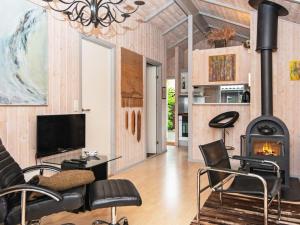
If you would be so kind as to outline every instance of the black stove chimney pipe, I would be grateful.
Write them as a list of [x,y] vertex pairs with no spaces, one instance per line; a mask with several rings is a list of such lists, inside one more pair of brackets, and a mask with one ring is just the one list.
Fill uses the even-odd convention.
[[264,0],[250,0],[249,3],[252,7],[258,10],[257,36],[257,46],[256,51],[261,52],[261,103],[262,115],[273,116],[273,87],[272,76],[273,72],[272,67],[272,52],[277,50],[278,17],[288,15],[288,11],[282,6],[270,1]]

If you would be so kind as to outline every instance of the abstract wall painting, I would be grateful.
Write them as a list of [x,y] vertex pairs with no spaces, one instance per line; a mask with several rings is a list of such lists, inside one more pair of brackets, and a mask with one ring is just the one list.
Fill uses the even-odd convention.
[[46,105],[48,92],[48,38],[47,13],[40,7],[26,0],[19,0],[15,1],[9,0],[1,0],[0,14],[2,18],[0,22],[0,105]]
[[292,60],[292,62],[291,60],[289,64],[290,68],[290,78],[293,82],[294,81],[300,80],[300,60]]
[[209,59],[209,82],[228,81],[235,81],[236,75],[236,55],[234,54],[230,54],[226,55],[222,55],[210,56]]

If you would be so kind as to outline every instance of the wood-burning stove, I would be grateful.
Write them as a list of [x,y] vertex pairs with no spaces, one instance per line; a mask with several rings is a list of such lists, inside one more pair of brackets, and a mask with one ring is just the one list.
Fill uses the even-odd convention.
[[[261,53],[261,103],[262,115],[251,122],[247,127],[245,140],[246,154],[248,157],[261,158],[268,160],[276,161],[280,167],[284,185],[289,186],[289,132],[284,122],[273,115],[273,109],[272,60],[272,53],[277,50],[278,17],[287,15],[288,11],[282,6],[270,1],[262,0],[250,0],[249,2],[251,6],[258,10],[257,41],[257,51]],[[254,165],[250,165],[250,169],[259,173],[269,169],[260,167]]]
[[[284,185],[288,186],[289,184],[290,171],[289,170],[289,132],[285,124],[279,119],[273,116],[261,116],[251,122],[248,126],[246,132],[246,156],[251,157],[269,160],[277,162],[281,169],[281,173]],[[263,172],[269,168],[258,167],[253,165],[251,169],[258,173]]]

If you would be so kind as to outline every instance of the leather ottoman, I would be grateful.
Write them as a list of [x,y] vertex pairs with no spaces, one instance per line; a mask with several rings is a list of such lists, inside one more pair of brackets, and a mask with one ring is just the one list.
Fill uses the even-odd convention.
[[122,180],[106,180],[98,181],[90,185],[89,196],[89,203],[91,210],[102,208],[112,208],[112,219],[111,223],[99,220],[96,221],[92,224],[99,224],[120,225],[122,221],[124,225],[127,225],[128,223],[127,219],[124,217],[117,221],[116,211],[116,207],[131,206],[142,206],[142,200],[139,193],[134,185],[131,181],[127,180]]

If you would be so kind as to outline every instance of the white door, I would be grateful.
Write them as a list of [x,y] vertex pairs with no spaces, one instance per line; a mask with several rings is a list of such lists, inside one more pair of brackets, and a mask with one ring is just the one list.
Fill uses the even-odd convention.
[[113,75],[112,58],[113,50],[91,41],[82,39],[82,55],[81,59],[82,63],[82,111],[86,113],[86,150],[91,151],[97,151],[99,155],[106,155],[110,157],[112,155],[114,123],[113,91]]
[[146,122],[147,122],[146,126],[147,134],[146,133],[147,139],[147,153],[150,154],[156,154],[157,152],[157,67],[149,64],[147,64],[146,71],[146,93],[147,97],[146,101],[147,107],[146,106],[147,111]]

